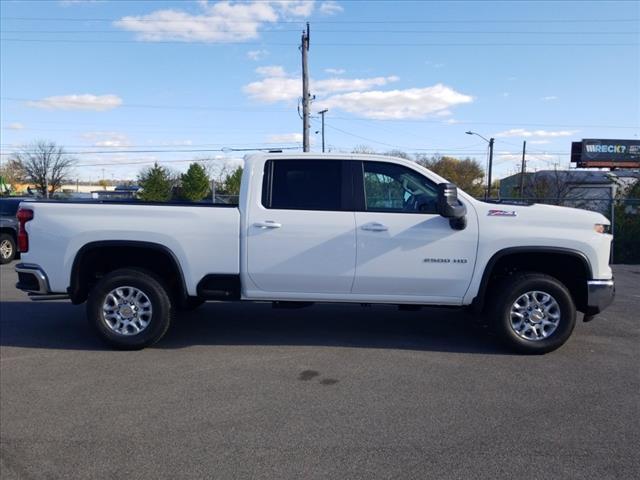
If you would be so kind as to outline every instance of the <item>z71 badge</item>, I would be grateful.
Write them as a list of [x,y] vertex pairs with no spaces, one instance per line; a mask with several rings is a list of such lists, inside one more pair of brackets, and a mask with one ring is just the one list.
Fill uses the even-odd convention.
[[516,217],[517,215],[516,211],[498,210],[493,209],[488,211],[488,216],[495,216],[512,217]]

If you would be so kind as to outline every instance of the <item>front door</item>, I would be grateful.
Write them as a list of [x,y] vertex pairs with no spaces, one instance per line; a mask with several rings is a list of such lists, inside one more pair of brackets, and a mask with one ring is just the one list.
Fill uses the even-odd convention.
[[355,216],[352,206],[352,188],[349,174],[350,162],[336,160],[293,160],[268,160],[265,165],[261,204],[250,208],[247,230],[247,246],[248,250],[247,267],[249,277],[259,290],[266,292],[279,292],[295,294],[349,294],[355,276]]
[[356,214],[357,238],[357,255],[356,276],[352,292],[356,294],[375,295],[384,298],[391,296],[401,299],[450,304],[459,303],[468,288],[473,272],[477,246],[478,232],[474,217],[463,231],[452,229],[448,219],[437,215],[437,185],[417,171],[399,164],[364,161],[362,171],[362,182],[356,182],[364,191],[364,206]]

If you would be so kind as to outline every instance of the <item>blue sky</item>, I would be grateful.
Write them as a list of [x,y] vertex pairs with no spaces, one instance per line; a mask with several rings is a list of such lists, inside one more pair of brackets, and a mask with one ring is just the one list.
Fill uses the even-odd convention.
[[[485,164],[486,144],[478,137],[464,134],[469,129],[496,139],[495,173],[499,178],[519,169],[522,140],[527,139],[530,168],[567,167],[571,141],[583,138],[638,138],[640,131],[640,2],[554,2],[266,1],[246,2],[180,1],[72,1],[1,2],[1,139],[3,160],[19,145],[38,139],[55,140],[78,158],[75,176],[86,179],[114,178],[134,178],[146,162],[160,161],[177,170],[185,169],[189,159],[210,157],[221,163],[243,156],[232,148],[301,147],[301,122],[296,109],[301,92],[299,41],[305,21],[311,24],[310,68],[315,112],[327,107],[326,145],[334,151],[349,151],[363,144],[376,151],[398,149],[412,153],[435,153],[474,157]],[[312,122],[313,150],[320,149],[319,119]]]

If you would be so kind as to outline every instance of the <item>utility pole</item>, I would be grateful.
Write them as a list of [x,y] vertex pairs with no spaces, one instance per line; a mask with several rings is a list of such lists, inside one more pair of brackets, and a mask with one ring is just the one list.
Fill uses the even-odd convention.
[[489,155],[488,178],[488,182],[487,195],[484,199],[491,198],[492,180],[492,170],[493,156],[494,138],[490,138],[489,141]]
[[522,162],[521,168],[520,187],[520,198],[522,199],[524,196],[524,182],[526,170],[526,140],[523,141]]
[[325,150],[325,115],[328,111],[328,109],[321,110],[323,111],[317,112],[321,115],[322,129],[321,127],[322,137],[322,151],[324,154]]
[[309,102],[310,104],[309,89],[308,62],[308,55],[310,35],[310,29],[308,21],[306,27],[306,31],[303,31],[301,40],[302,66],[302,96],[303,118],[303,152],[310,152],[309,131]]

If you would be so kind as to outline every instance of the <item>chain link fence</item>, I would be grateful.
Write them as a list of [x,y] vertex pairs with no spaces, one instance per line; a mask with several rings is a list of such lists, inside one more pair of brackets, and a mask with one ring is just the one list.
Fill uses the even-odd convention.
[[583,209],[601,213],[611,221],[611,232],[614,236],[612,251],[611,262],[621,264],[640,264],[640,199],[590,198],[507,198],[501,198],[501,201],[506,202],[538,203]]

